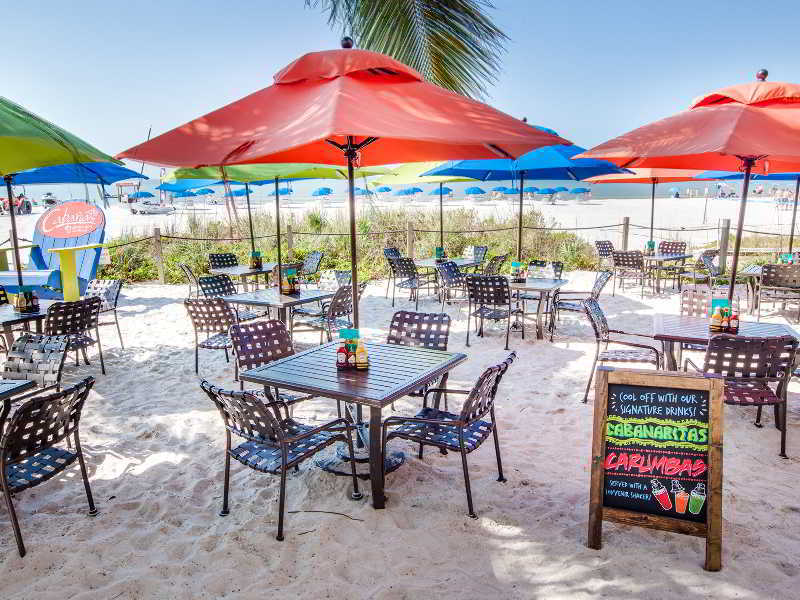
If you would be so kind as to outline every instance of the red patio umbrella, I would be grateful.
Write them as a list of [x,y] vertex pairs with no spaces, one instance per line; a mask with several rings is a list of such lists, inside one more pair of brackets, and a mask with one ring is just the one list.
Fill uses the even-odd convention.
[[622,167],[658,167],[662,168],[743,171],[745,175],[733,258],[729,298],[733,296],[749,182],[751,173],[790,172],[800,170],[800,85],[796,84],[765,81],[767,74],[763,69],[757,76],[759,81],[718,90],[695,99],[688,110],[639,128],[598,146],[576,157],[607,159]]
[[176,166],[200,166],[259,163],[294,163],[347,164],[349,177],[350,243],[354,308],[353,322],[358,327],[354,184],[353,167],[394,163],[477,158],[515,158],[537,147],[571,142],[536,128],[488,106],[426,82],[417,71],[385,55],[357,49],[342,49],[305,54],[275,75],[273,85],[123,152],[118,156],[158,164]]

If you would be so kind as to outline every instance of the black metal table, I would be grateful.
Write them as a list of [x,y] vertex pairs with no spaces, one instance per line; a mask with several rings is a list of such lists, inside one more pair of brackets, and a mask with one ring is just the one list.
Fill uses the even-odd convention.
[[518,292],[539,292],[539,298],[536,321],[537,327],[537,339],[543,339],[544,335],[543,312],[543,307],[546,306],[549,300],[549,295],[563,286],[569,283],[569,280],[563,279],[541,278],[529,278],[521,282],[510,282],[511,289]]
[[15,325],[26,324],[33,322],[37,333],[42,333],[42,324],[47,315],[48,308],[57,300],[40,300],[40,308],[39,312],[33,313],[22,313],[16,312],[11,304],[0,305],[0,324],[2,327],[2,332],[6,340],[7,346],[9,349],[13,341],[12,327]]
[[230,277],[238,277],[242,283],[243,289],[246,293],[248,290],[248,277],[255,277],[257,285],[259,275],[263,274],[265,277],[265,283],[268,284],[269,275],[278,264],[274,262],[263,263],[261,269],[252,269],[247,265],[240,265],[229,267],[223,267],[210,269],[210,273],[214,275],[220,275],[224,274]]
[[12,380],[0,379],[0,401],[2,401],[2,409],[0,409],[0,436],[5,428],[5,421],[11,409],[11,399],[17,395],[34,389],[36,385],[34,381],[24,380]]
[[277,307],[279,319],[285,323],[292,333],[291,321],[288,317],[288,311],[298,305],[330,298],[335,295],[335,290],[303,289],[293,294],[280,294],[276,288],[267,288],[249,292],[243,292],[238,294],[223,296],[224,300],[229,303],[256,306]]
[[358,428],[361,443],[368,448],[373,505],[377,510],[385,506],[383,457],[381,445],[382,410],[405,395],[441,377],[444,388],[449,371],[467,359],[466,354],[380,343],[366,343],[370,364],[369,370],[337,370],[336,363],[337,342],[333,342],[273,362],[267,365],[239,374],[243,381],[334,399],[355,404],[358,410],[354,420],[360,422],[360,407],[369,407],[368,437],[361,434],[362,429]]
[[645,262],[655,263],[656,278],[655,283],[655,289],[656,293],[660,293],[660,288],[661,272],[666,262],[676,262],[680,261],[681,265],[685,264],[685,260],[693,258],[693,254],[689,253],[684,253],[682,254],[657,254],[649,255],[645,254],[643,257]]

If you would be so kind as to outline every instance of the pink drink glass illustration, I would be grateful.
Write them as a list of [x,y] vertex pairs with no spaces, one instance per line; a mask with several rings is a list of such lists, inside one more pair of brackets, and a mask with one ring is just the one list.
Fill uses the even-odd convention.
[[675,498],[675,511],[680,514],[685,514],[690,496],[685,490],[678,480],[672,480],[671,493],[673,493]]
[[651,482],[653,496],[654,496],[664,510],[668,510],[672,509],[672,503],[668,491],[659,480],[653,479]]
[[706,500],[706,491],[704,483],[698,483],[696,487],[692,490],[688,506],[689,512],[695,515],[699,514]]

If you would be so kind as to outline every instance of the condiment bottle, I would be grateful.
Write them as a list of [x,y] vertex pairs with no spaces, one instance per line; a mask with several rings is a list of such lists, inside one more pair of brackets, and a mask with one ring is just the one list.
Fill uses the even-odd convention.
[[346,347],[346,341],[342,339],[340,345],[337,350],[336,355],[336,365],[338,370],[343,370],[348,368],[348,353]]
[[721,328],[723,332],[727,332],[728,331],[730,327],[730,323],[728,315],[727,310],[722,314]]
[[711,318],[710,329],[713,331],[720,331],[722,324],[722,317],[720,307],[717,307]]
[[353,339],[348,339],[347,347],[347,362],[348,368],[355,369],[356,367],[356,346]]
[[730,318],[729,325],[732,333],[738,333],[739,325],[739,317],[737,313],[733,313]]
[[362,340],[359,339],[355,354],[355,363],[356,369],[362,370],[366,370],[369,366],[368,354],[365,346]]

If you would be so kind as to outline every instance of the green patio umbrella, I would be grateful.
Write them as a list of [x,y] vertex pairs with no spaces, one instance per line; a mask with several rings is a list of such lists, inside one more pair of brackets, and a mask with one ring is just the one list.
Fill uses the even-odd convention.
[[98,162],[109,162],[123,164],[74,135],[28,111],[21,106],[0,96],[0,173],[5,181],[9,199],[12,233],[11,237],[19,285],[23,286],[15,216],[13,208],[13,195],[12,186],[14,174],[27,169],[66,164]]

